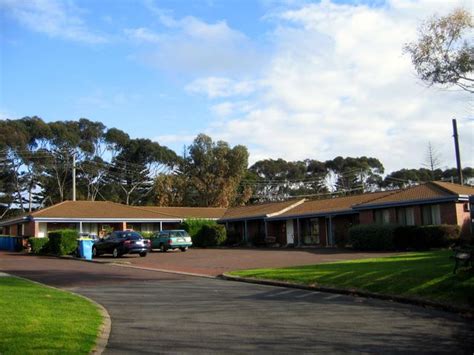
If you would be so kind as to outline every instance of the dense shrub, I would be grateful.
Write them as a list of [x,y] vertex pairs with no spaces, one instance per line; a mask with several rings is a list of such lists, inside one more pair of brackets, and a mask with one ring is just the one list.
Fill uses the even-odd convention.
[[37,254],[41,254],[48,253],[49,251],[49,238],[42,238],[32,237],[28,239],[30,240],[29,241],[31,248],[32,253]]
[[223,245],[226,240],[226,230],[224,226],[216,224],[214,225],[203,225],[199,231],[196,235],[192,236],[192,241],[194,246],[203,247],[216,246]]
[[49,246],[50,252],[57,255],[66,255],[70,254],[76,250],[77,246],[77,241],[79,234],[77,230],[69,229],[60,230],[54,231],[48,233],[48,237],[50,241]]
[[217,222],[212,220],[200,219],[186,219],[182,224],[182,228],[188,232],[188,233],[192,238],[196,236],[204,226],[210,226],[208,227],[216,226]]
[[146,239],[150,239],[155,233],[156,232],[140,232],[140,235],[142,235],[142,237]]
[[440,248],[447,247],[456,242],[460,239],[461,230],[460,226],[456,225],[432,225],[430,226],[423,226],[419,227],[420,231],[420,241],[414,245],[415,249],[421,249]]
[[419,250],[427,250],[431,248],[440,248],[447,247],[460,241],[461,227],[454,225],[407,226],[385,225],[360,225],[350,228],[350,242],[353,248],[361,250],[389,250],[393,249],[402,250],[412,249]]
[[349,228],[349,242],[355,250],[390,250],[394,249],[394,233],[396,226],[392,225],[382,225],[375,224],[371,225],[359,225]]
[[420,226],[399,226],[395,229],[394,238],[394,247],[398,250],[403,250],[415,248],[415,241],[420,238]]

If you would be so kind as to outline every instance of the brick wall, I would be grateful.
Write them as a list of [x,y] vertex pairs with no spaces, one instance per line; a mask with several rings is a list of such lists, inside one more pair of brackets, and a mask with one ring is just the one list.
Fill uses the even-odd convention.
[[360,224],[370,224],[374,223],[373,211],[371,210],[363,210],[365,211],[360,211],[359,216],[359,220]]
[[465,206],[467,204],[468,207],[468,202],[464,203],[456,203],[456,205],[457,224],[461,226],[462,234],[464,236],[470,235],[474,232],[471,229],[471,222],[470,211],[466,210],[470,209]]
[[25,224],[25,236],[32,237],[37,237],[38,235],[39,227],[39,223],[37,222],[31,221]]

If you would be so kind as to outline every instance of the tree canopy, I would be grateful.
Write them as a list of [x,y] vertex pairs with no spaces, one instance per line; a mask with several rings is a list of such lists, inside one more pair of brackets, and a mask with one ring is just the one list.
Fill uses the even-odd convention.
[[[433,180],[457,181],[456,168],[442,170],[439,166],[434,148],[429,144],[426,168],[397,170],[384,176],[384,165],[376,157],[346,157],[338,156],[331,160],[321,161],[314,159],[287,161],[283,159],[266,159],[258,161],[248,168],[249,154],[247,148],[241,145],[231,146],[225,141],[216,141],[204,134],[199,134],[181,157],[172,150],[152,140],[143,138],[131,138],[127,133],[84,118],[74,121],[45,122],[41,118],[34,116],[15,120],[0,120],[0,219],[10,210],[28,211],[60,202],[72,198],[72,179],[73,157],[76,162],[76,176],[77,198],[84,200],[106,200],[136,205],[225,207],[257,202],[277,201],[297,197],[320,198],[333,194],[342,195],[356,194],[381,189],[394,189]],[[474,181],[474,170],[468,166],[463,169],[465,182]]]
[[474,52],[473,35],[474,23],[472,15],[468,10],[462,9],[457,9],[446,16],[440,17],[434,16],[423,23],[420,27],[417,41],[411,42],[405,46],[405,51],[410,54],[412,62],[420,78],[430,86],[435,84],[439,84],[443,86],[450,86],[455,85],[470,93],[474,93],[474,78],[472,74],[474,70]]

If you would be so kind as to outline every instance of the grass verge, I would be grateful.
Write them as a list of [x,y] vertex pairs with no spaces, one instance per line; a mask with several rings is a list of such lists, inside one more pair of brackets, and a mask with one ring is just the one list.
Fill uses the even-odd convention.
[[360,290],[395,296],[399,296],[423,299],[459,307],[474,308],[474,273],[463,270],[458,271],[456,275],[452,273],[454,262],[450,257],[453,253],[448,250],[427,252],[419,252],[387,257],[355,260],[314,265],[273,269],[262,269],[235,271],[228,274],[233,275],[258,279],[277,280],[306,285],[321,286]]
[[8,277],[0,277],[0,354],[63,354],[67,353],[82,354],[88,354],[94,346],[102,320],[101,314],[96,305],[81,297],[62,291],[47,287],[23,279]]

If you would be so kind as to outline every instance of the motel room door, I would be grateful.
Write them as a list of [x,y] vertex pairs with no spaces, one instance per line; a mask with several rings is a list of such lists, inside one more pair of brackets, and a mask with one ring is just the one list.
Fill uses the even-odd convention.
[[286,221],[286,230],[287,240],[287,244],[294,244],[294,228],[293,221],[292,219]]

